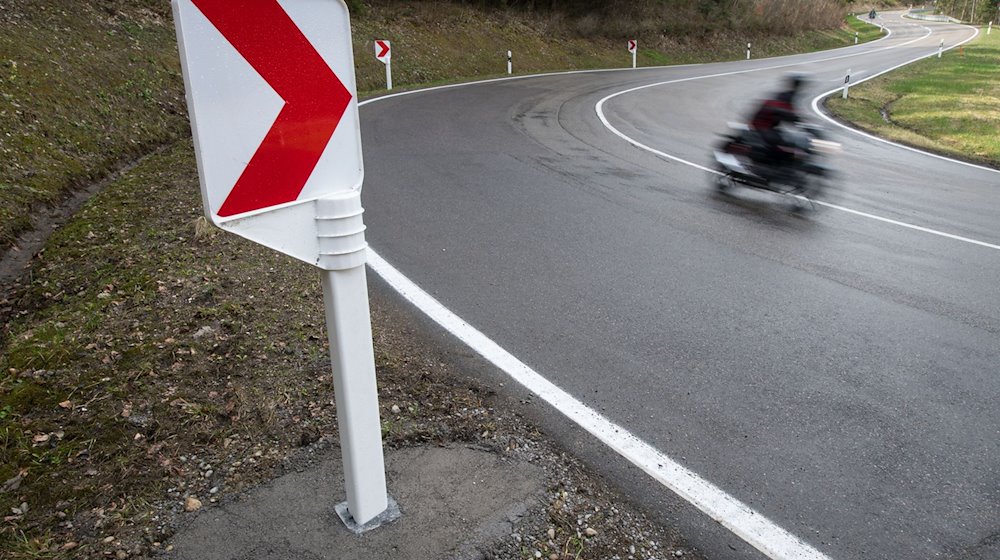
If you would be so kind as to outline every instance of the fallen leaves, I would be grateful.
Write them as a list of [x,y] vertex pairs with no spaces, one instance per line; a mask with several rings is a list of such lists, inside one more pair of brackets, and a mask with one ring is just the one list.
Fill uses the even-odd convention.
[[27,469],[22,469],[18,474],[4,482],[2,486],[0,486],[0,493],[5,493],[17,490],[20,486],[22,481],[28,472]]
[[57,442],[63,440],[65,436],[65,432],[62,430],[45,433],[39,433],[32,436],[32,447],[38,447],[50,442],[54,437]]

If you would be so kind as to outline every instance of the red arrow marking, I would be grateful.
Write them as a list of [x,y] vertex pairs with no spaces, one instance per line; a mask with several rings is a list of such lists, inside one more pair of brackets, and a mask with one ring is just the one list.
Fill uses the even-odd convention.
[[630,51],[635,49],[636,45],[635,41],[629,41],[629,49]]
[[381,40],[377,40],[376,43],[383,50],[377,54],[377,58],[383,58],[390,50],[390,44],[386,42]]
[[192,0],[192,2],[286,103],[219,210],[218,216],[231,216],[296,200],[320,158],[352,98],[350,93],[308,41],[276,0],[256,0],[252,2],[227,0]]

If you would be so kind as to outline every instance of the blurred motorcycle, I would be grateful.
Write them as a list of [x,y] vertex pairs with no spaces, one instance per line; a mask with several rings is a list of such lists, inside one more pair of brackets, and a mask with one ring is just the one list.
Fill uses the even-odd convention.
[[712,150],[716,171],[715,184],[720,192],[727,192],[738,186],[768,191],[792,197],[797,203],[796,208],[814,208],[811,201],[822,195],[834,173],[828,160],[831,155],[841,152],[840,144],[827,139],[825,131],[816,124],[800,122],[794,126],[786,127],[781,131],[782,140],[776,146],[768,145],[757,131],[745,124],[729,123],[730,132],[722,135],[724,139]]

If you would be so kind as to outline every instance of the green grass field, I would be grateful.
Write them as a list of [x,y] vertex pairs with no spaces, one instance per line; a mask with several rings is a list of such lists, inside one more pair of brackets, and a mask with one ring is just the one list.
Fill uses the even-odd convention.
[[852,88],[847,101],[836,95],[827,101],[827,107],[837,117],[884,137],[921,148],[995,166],[1000,166],[1000,32],[986,36],[985,29],[977,39],[964,47],[948,51],[939,59],[934,56]]

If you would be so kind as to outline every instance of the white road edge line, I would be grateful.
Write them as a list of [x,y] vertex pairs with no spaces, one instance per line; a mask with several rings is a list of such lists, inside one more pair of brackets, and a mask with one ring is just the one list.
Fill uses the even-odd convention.
[[[595,106],[595,110],[603,125],[614,134],[634,146],[656,155],[712,174],[721,175],[718,171],[664,152],[646,145],[626,135],[612,125],[605,115],[603,109],[604,103],[615,97],[643,89],[683,82],[789,67],[806,63],[797,63],[763,68],[751,69],[686,78],[643,85],[611,94],[601,99]],[[992,249],[1000,250],[1000,245],[969,238],[841,206],[813,199],[814,204],[841,211],[854,215],[913,230]],[[821,94],[812,100],[812,109],[817,115],[848,130],[869,138],[925,155],[951,162],[983,170],[1000,173],[998,170],[934,154],[878,138],[840,123],[821,112],[818,107],[819,100],[843,89],[839,87]],[[908,64],[936,55],[936,50],[929,54],[921,56],[857,82],[861,83]],[[978,28],[971,28],[976,32],[971,37],[949,48],[955,48],[972,40],[979,34]],[[928,33],[921,37],[897,46],[902,46],[926,37],[930,34],[931,30],[925,27]],[[808,63],[822,62],[845,57],[833,57]]]
[[[775,560],[830,560],[828,557],[746,505],[643,441],[624,428],[612,422],[540,375],[448,309],[383,259],[373,248],[368,247],[368,266],[403,297],[445,329],[582,428],[630,462],[768,557]],[[491,79],[394,93],[358,102],[360,106],[401,96],[466,86],[548,76],[634,70],[634,69],[616,68],[558,72]],[[840,58],[862,54],[856,53],[832,58]],[[888,39],[890,32],[876,41]],[[646,67],[638,70],[660,68],[665,67]],[[700,64],[670,66],[670,68]]]
[[438,324],[522,385],[607,446],[770,558],[785,560],[830,560],[825,555],[730,495],[576,399],[532,369],[452,312],[383,259],[373,249],[368,248],[368,265],[389,285]]

